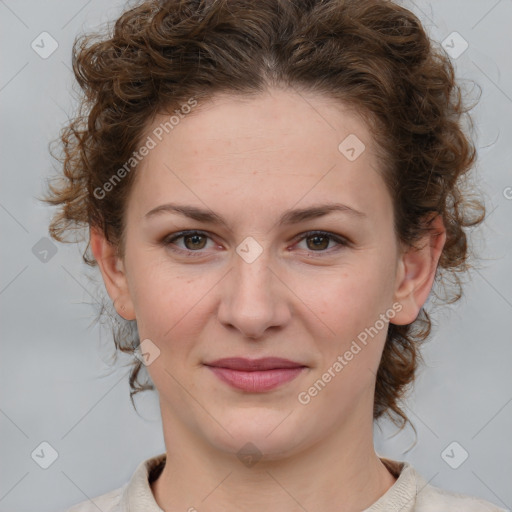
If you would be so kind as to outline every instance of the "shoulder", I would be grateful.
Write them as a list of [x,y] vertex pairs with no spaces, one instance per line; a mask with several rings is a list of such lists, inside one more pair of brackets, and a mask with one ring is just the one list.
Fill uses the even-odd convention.
[[428,484],[418,490],[414,512],[437,512],[441,511],[445,512],[452,511],[477,512],[507,512],[506,510],[488,501],[469,495],[462,494],[450,491]]
[[129,510],[137,511],[156,510],[160,511],[155,501],[151,490],[150,483],[151,479],[162,469],[166,459],[166,454],[165,452],[141,461],[136,468],[128,482],[118,488],[106,493],[90,499],[84,500],[67,509],[65,512],[126,512]]
[[105,494],[77,503],[64,512],[98,512],[99,509],[103,512],[121,512],[120,502],[122,494],[126,486],[126,485],[120,487]]
[[398,510],[404,512],[509,512],[488,501],[472,496],[449,491],[429,484],[425,479],[409,462],[401,461],[381,457],[381,460],[395,476],[397,479],[394,485],[375,503],[364,512],[383,512],[389,510]]

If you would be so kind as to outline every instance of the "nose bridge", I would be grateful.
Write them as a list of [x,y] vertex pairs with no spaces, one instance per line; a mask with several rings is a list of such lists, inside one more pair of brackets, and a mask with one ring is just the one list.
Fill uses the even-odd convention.
[[288,317],[288,311],[280,282],[274,274],[270,250],[252,238],[248,237],[238,246],[232,260],[232,269],[224,287],[219,310],[219,318],[222,323],[231,325],[240,330],[246,337],[260,337],[268,327],[281,325]]
[[234,258],[233,276],[235,283],[235,288],[241,295],[254,300],[263,300],[267,303],[271,297],[270,289],[272,286],[272,277],[270,251],[267,249],[259,256],[253,260],[248,260],[238,254]]

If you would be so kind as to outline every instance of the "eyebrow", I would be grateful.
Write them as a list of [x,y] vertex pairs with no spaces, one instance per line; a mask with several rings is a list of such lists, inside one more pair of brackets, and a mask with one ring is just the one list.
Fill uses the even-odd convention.
[[[313,205],[307,208],[289,210],[285,211],[279,220],[278,225],[280,226],[289,225],[321,217],[334,212],[340,212],[349,215],[353,217],[362,219],[368,217],[365,213],[343,204],[339,203]],[[145,214],[146,219],[165,213],[172,213],[181,215],[200,222],[211,223],[228,227],[227,222],[219,215],[209,210],[187,205],[181,205],[173,203],[167,203],[156,207]]]

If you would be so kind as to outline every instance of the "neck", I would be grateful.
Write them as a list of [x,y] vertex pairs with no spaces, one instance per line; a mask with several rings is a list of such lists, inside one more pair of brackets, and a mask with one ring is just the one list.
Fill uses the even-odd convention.
[[[209,443],[191,433],[190,429],[173,423],[173,418],[163,415],[164,424],[172,427],[164,430],[167,452],[166,464],[157,480],[152,483],[152,490],[156,501],[164,511],[204,509],[214,512],[239,512],[241,503],[248,512],[279,510],[285,512],[312,510],[358,512],[369,507],[376,501],[397,481],[376,454],[373,445],[373,423],[354,418],[353,422],[338,429],[311,446],[287,457],[275,456],[271,461],[264,457],[252,466],[245,466],[234,454],[216,449]],[[366,430],[360,426],[369,423],[370,427]]]

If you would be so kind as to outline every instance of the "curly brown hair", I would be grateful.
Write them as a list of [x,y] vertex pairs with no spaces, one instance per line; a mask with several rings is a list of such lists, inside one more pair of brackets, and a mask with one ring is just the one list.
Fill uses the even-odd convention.
[[[485,218],[485,207],[468,184],[469,172],[476,160],[476,149],[462,122],[466,119],[473,127],[453,65],[441,46],[430,39],[417,16],[389,0],[177,0],[163,1],[149,0],[126,10],[108,32],[78,36],[73,47],[73,72],[83,92],[77,114],[61,132],[59,144],[63,172],[56,184],[50,184],[44,202],[60,207],[49,225],[50,236],[63,243],[70,228],[99,227],[123,258],[125,207],[136,172],[136,166],[101,200],[95,193],[131,158],[156,115],[180,107],[193,97],[200,103],[218,93],[255,95],[275,86],[320,93],[355,108],[369,124],[381,154],[383,176],[394,204],[394,226],[397,239],[411,247],[432,228],[427,220],[440,213],[446,229],[446,241],[436,270],[435,284],[443,284],[446,294],[441,300],[446,305],[462,297],[462,276],[470,268],[469,260],[473,255],[465,228],[478,225]],[[398,404],[413,381],[420,357],[419,344],[431,334],[432,321],[423,307],[414,322],[408,325],[390,324],[376,380],[373,416],[376,420],[385,413],[402,429],[409,420]],[[136,324],[118,317],[112,328],[116,349],[132,354],[139,343]],[[155,386],[137,381],[143,363],[134,358],[130,375],[130,395]],[[82,256],[86,264],[93,266],[97,263],[88,255],[89,243]]]

